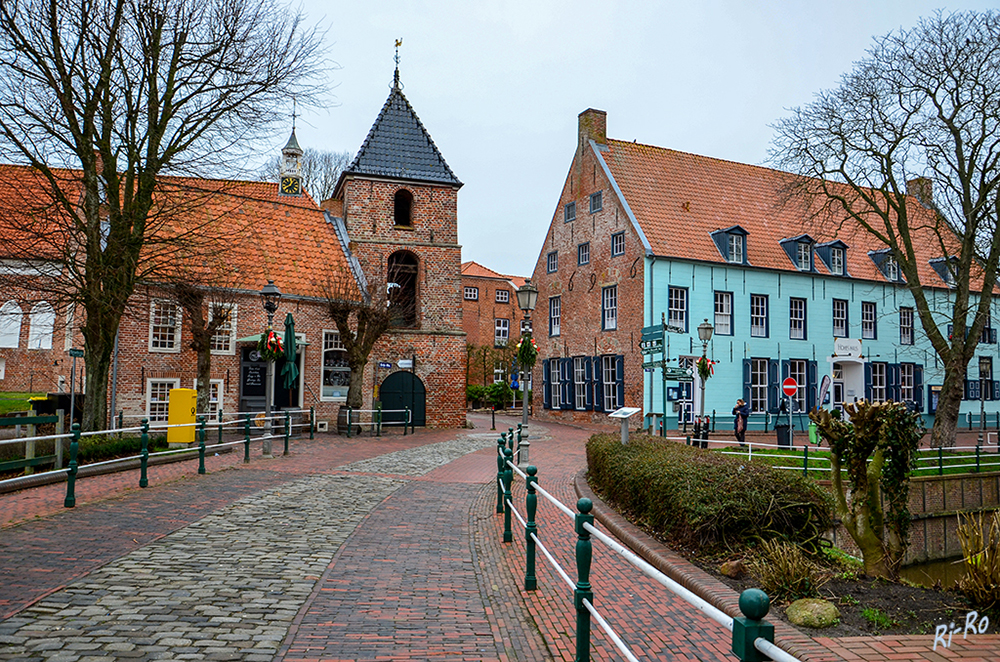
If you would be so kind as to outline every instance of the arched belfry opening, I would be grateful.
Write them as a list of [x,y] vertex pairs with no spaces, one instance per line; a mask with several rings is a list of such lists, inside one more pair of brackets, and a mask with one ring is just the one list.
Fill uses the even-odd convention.
[[387,264],[387,296],[389,308],[392,313],[392,326],[399,328],[416,328],[418,315],[417,292],[418,258],[411,251],[401,250],[390,255]]
[[396,226],[412,227],[412,213],[414,198],[411,192],[406,189],[399,189],[394,196],[394,222]]

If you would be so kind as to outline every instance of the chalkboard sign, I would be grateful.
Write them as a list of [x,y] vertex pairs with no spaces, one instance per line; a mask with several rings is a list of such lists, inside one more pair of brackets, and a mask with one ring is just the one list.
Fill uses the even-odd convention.
[[266,362],[261,361],[256,349],[245,348],[243,352],[243,359],[241,367],[241,397],[266,397],[265,385],[267,366]]

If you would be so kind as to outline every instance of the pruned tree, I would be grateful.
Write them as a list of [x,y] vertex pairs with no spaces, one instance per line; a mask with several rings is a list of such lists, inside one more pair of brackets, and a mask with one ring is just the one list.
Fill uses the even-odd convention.
[[[303,188],[316,202],[322,202],[332,197],[341,174],[351,163],[351,154],[346,151],[335,152],[310,148],[304,148],[301,160],[302,167],[301,172]],[[258,174],[261,181],[278,181],[281,171],[282,161],[280,156],[275,156],[267,161]]]
[[232,318],[235,302],[235,290],[224,287],[208,287],[199,285],[189,281],[175,283],[169,288],[189,323],[191,331],[190,348],[196,352],[197,358],[196,378],[197,400],[197,411],[205,415],[209,410],[211,391],[211,354],[215,337],[225,330],[231,328]]
[[[878,39],[836,89],[820,92],[812,103],[795,109],[775,126],[777,134],[770,153],[770,163],[797,175],[787,190],[812,210],[814,222],[856,226],[888,248],[913,298],[925,336],[944,366],[944,379],[932,432],[933,445],[954,445],[966,369],[989,318],[1000,258],[1000,197],[1000,12],[936,13],[909,30],[900,30]],[[939,311],[927,288],[931,285],[945,286],[944,281],[928,282],[926,256],[929,249],[941,257],[951,289],[947,310]]]
[[88,390],[83,417],[84,429],[105,428],[108,373],[116,331],[139,281],[156,280],[155,271],[176,261],[170,253],[182,245],[187,257],[215,249],[209,220],[186,226],[185,213],[201,204],[188,195],[172,195],[171,189],[185,188],[184,183],[164,181],[164,174],[228,174],[248,157],[249,139],[272,126],[289,98],[309,103],[318,89],[312,84],[321,67],[320,37],[314,30],[303,29],[301,14],[290,14],[273,0],[0,0],[0,155],[29,166],[21,176],[34,178],[35,188],[22,196],[28,207],[4,219],[4,258],[26,261],[39,256],[61,265],[62,273],[48,283],[52,293],[84,314],[83,330]]

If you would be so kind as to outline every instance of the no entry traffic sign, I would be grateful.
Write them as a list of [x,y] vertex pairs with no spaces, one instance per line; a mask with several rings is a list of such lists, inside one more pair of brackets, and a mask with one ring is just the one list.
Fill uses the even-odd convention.
[[795,395],[798,389],[798,385],[794,378],[789,377],[784,380],[782,384],[783,393],[787,396],[791,397]]

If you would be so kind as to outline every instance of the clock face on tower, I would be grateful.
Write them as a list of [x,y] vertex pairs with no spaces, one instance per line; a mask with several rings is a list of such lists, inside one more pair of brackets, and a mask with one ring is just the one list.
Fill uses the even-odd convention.
[[283,176],[280,180],[280,193],[287,195],[299,195],[301,192],[301,185],[299,177],[289,176]]

